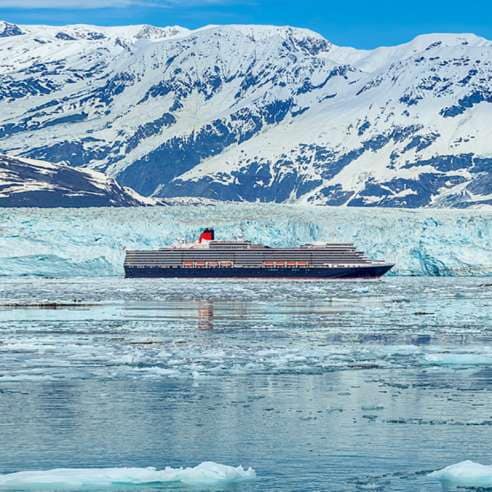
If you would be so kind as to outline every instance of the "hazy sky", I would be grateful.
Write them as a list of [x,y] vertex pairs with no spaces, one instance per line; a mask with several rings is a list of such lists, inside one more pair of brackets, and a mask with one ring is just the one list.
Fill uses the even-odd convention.
[[89,23],[107,25],[146,23],[157,25],[181,25],[194,28],[207,24],[250,23],[290,25],[310,28],[321,33],[328,39],[336,44],[367,48],[404,42],[422,33],[437,32],[473,32],[492,40],[492,1],[476,0],[471,1],[415,0],[411,1],[393,0],[344,0],[340,1],[304,0],[0,0],[0,18],[19,23],[44,23],[48,24]]

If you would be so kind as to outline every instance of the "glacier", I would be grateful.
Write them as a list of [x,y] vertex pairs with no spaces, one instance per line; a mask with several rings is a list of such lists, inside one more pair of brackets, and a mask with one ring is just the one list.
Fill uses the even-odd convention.
[[349,208],[269,204],[238,204],[227,203],[214,206],[178,206],[117,209],[113,208],[61,209],[0,209],[0,275],[6,277],[32,276],[61,277],[122,276],[125,249],[143,249],[166,247],[178,241],[193,242],[203,227],[214,226],[217,239],[234,239],[243,238],[273,246],[294,246],[312,242],[353,242],[370,257],[396,263],[392,274],[402,275],[453,276],[486,276],[492,274],[492,211],[485,209],[466,210]]

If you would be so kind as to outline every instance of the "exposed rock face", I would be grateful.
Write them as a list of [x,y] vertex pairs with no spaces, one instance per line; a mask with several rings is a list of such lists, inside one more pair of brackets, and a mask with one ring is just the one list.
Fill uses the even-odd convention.
[[78,169],[63,165],[57,165],[29,159],[22,159],[4,155],[0,155],[0,207],[94,207],[109,206],[122,207],[148,204],[148,200],[138,196],[135,192],[122,187],[113,179],[106,176],[102,173],[84,169]]
[[22,35],[23,33],[19,26],[4,21],[0,21],[0,38],[16,36]]

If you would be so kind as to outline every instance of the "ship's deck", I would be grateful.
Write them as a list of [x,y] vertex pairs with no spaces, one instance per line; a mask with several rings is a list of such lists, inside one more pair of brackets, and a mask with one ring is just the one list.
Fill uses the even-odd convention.
[[366,265],[382,264],[383,262],[370,260],[352,244],[346,243],[327,244],[323,246],[315,245],[307,245],[296,248],[272,248],[247,242],[210,241],[205,247],[174,247],[156,250],[130,250],[126,251],[125,266],[130,267],[149,267],[174,268],[178,267],[191,268],[224,268],[257,267],[278,268],[293,267],[299,268],[318,267]]

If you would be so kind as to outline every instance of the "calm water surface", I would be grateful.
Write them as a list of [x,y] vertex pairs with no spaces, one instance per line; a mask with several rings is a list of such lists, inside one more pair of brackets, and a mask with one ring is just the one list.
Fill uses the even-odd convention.
[[[106,279],[10,280],[0,284],[0,473],[65,467],[137,467],[194,466],[206,460],[255,468],[258,479],[227,486],[196,487],[192,490],[285,491],[441,491],[441,485],[426,476],[428,472],[467,459],[489,464],[492,433],[492,284],[483,279],[388,278],[380,282],[245,282],[145,280]],[[189,490],[182,484],[162,484],[138,489]]]

